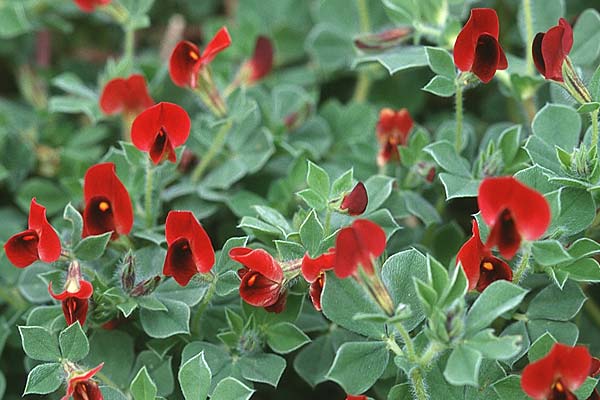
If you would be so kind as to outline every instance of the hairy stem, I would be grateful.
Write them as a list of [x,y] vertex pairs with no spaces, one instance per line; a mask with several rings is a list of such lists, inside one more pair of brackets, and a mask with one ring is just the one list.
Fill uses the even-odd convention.
[[[357,102],[363,102],[367,99],[371,85],[371,79],[369,76],[367,71],[362,70],[358,72],[358,77],[353,96],[353,100]],[[371,26],[368,5],[367,0],[356,0],[359,17],[359,23],[361,32],[370,32]]]
[[591,148],[593,149],[597,149],[599,137],[599,129],[598,122],[599,114],[599,110],[596,110],[590,113],[591,119],[592,129]]
[[135,31],[129,24],[124,26],[125,33],[124,52],[123,57],[128,60],[130,60],[133,64],[134,49],[135,35]]
[[217,133],[210,147],[207,152],[196,167],[192,173],[191,180],[193,183],[197,183],[201,179],[207,168],[214,158],[218,154],[225,142],[228,133],[232,125],[232,121],[229,120],[223,124]]
[[202,301],[195,312],[192,319],[190,328],[193,335],[199,335],[199,323],[202,316],[205,310],[210,303],[214,295],[216,290],[216,286],[218,279],[216,275],[209,274],[208,276],[212,276],[209,287]]
[[455,145],[456,151],[460,154],[462,148],[463,130],[463,86],[460,80],[460,74],[458,79],[457,79],[455,99],[455,119],[456,124]]
[[530,48],[533,42],[534,37],[533,24],[532,10],[531,5],[531,0],[523,0],[522,4],[524,13],[524,18],[526,30],[526,69],[528,75],[533,75],[534,71],[534,65],[533,54]]
[[414,398],[417,400],[428,400],[429,396],[426,387],[425,382],[422,371],[419,367],[416,367],[411,370],[410,374],[410,378],[414,391]]
[[531,246],[527,247],[524,253],[521,261],[514,275],[513,279],[513,283],[518,284],[521,280],[526,270],[529,265],[529,260],[531,253]]
[[152,228],[154,221],[152,209],[153,178],[154,172],[152,164],[149,158],[147,161],[146,176],[145,188],[144,201],[145,223],[147,228]]

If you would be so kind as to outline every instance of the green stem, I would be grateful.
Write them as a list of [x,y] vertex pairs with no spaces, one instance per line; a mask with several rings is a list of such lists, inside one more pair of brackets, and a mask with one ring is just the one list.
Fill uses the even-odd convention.
[[[361,70],[358,74],[357,82],[354,91],[353,100],[357,102],[363,102],[367,99],[371,85],[371,79],[366,70]],[[371,28],[368,5],[367,0],[356,0],[359,17],[359,24],[361,32],[369,32]]]
[[526,249],[522,259],[514,275],[513,279],[513,283],[518,284],[521,280],[529,264],[529,259],[531,255],[531,246],[528,246]]
[[153,178],[154,172],[152,164],[149,158],[147,161],[146,176],[145,190],[144,199],[145,223],[147,228],[152,228],[154,221],[152,209]]
[[463,86],[460,80],[460,74],[456,84],[455,105],[455,118],[456,126],[455,147],[458,154],[462,151],[463,128]]
[[371,28],[369,13],[368,5],[367,0],[357,0],[357,5],[359,17],[359,24],[361,32],[369,32]]
[[330,208],[328,207],[326,211],[325,221],[324,228],[324,235],[326,236],[330,235],[329,234],[331,219],[332,212]]
[[422,368],[428,368],[430,364],[437,356],[442,349],[443,351],[443,345],[437,342],[431,342],[425,351],[420,358],[419,363]]
[[212,279],[209,287],[207,292],[202,301],[195,312],[192,319],[190,328],[194,336],[199,334],[199,330],[198,326],[201,318],[205,310],[210,303],[216,291],[216,286],[218,279],[216,275],[212,275]]
[[526,70],[528,75],[534,75],[534,66],[533,55],[531,50],[531,46],[534,38],[533,23],[531,4],[531,0],[523,0],[523,5],[524,17],[526,29],[526,37],[527,35],[526,44]]
[[414,389],[414,396],[416,400],[428,400],[429,396],[427,392],[423,375],[421,369],[418,367],[416,367],[411,370],[410,375],[411,382]]
[[416,354],[413,341],[408,332],[403,325],[399,322],[395,323],[394,322],[394,326],[398,331],[404,342],[406,348],[407,358],[412,362],[416,362]]
[[591,148],[596,149],[597,149],[599,137],[599,129],[598,122],[599,114],[599,110],[596,110],[590,113],[591,119],[592,129]]
[[210,147],[207,152],[196,167],[191,175],[191,179],[192,183],[197,183],[202,177],[207,168],[214,158],[216,156],[217,156],[223,145],[226,139],[228,133],[232,125],[232,120],[227,120],[229,121],[225,122],[217,133]]
[[123,56],[126,60],[130,60],[133,65],[134,48],[135,36],[135,30],[128,24],[123,27],[125,32],[124,52]]

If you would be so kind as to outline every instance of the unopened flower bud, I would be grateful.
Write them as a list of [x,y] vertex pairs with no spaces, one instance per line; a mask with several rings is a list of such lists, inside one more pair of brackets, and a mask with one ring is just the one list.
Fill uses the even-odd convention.
[[162,278],[158,275],[151,278],[145,280],[138,284],[131,290],[130,295],[133,297],[145,296],[151,294],[158,286]]

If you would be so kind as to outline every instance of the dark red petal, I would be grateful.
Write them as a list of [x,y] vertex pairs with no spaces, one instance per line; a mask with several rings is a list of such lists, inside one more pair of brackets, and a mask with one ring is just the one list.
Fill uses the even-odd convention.
[[544,234],[550,223],[551,216],[549,204],[542,194],[524,185],[512,177],[485,178],[479,188],[478,202],[484,222],[493,227],[504,209],[509,209],[514,219],[517,231],[527,240],[537,240]]
[[346,400],[368,400],[367,396],[363,395],[352,395],[348,394],[346,398]]
[[341,204],[340,208],[343,210],[348,210],[348,214],[352,216],[356,216],[362,214],[366,210],[368,203],[368,196],[366,188],[362,182],[358,182],[357,184],[349,194],[345,196]]
[[74,0],[75,3],[82,11],[86,12],[90,12],[94,11],[95,7],[108,4],[112,1],[110,0]]
[[284,311],[286,305],[287,299],[287,291],[286,293],[285,291],[280,293],[278,298],[277,298],[276,302],[268,306],[263,307],[267,312],[276,313],[280,313]]
[[[559,25],[549,29],[543,37],[541,49],[545,67],[545,72],[544,76],[549,79],[561,82],[563,81],[562,72],[562,66],[568,54],[569,53],[564,51],[563,43],[564,37],[567,34],[564,26]],[[572,46],[572,31],[570,41]]]
[[195,44],[188,41],[180,41],[174,49],[171,55],[169,63],[169,71],[171,78],[175,85],[182,87],[188,86],[195,89],[197,82],[197,76],[202,63],[200,53],[198,48]]
[[103,396],[101,390],[96,382],[91,380],[80,382],[77,384],[73,393],[73,400],[103,400]]
[[265,36],[259,36],[256,41],[254,52],[252,57],[248,63],[250,70],[250,76],[249,78],[251,82],[255,82],[270,73],[273,65],[273,56],[274,52],[271,40]]
[[156,135],[154,142],[149,151],[150,158],[155,165],[159,164],[163,159],[167,159],[172,162],[176,162],[176,156],[174,148],[170,141],[168,136],[162,127]]
[[489,248],[497,247],[502,256],[511,260],[518,251],[520,247],[522,238],[517,229],[514,218],[507,208],[500,213],[500,216],[492,227],[485,246]]
[[589,396],[587,400],[600,400],[600,391],[599,393],[598,389],[594,389],[594,390],[590,396]]
[[165,229],[166,241],[170,244],[179,238],[183,237],[189,241],[193,258],[198,272],[203,273],[209,272],[215,263],[215,257],[214,250],[209,236],[191,211],[170,211],[167,217]]
[[465,273],[469,283],[469,290],[475,289],[480,276],[480,268],[481,260],[489,253],[485,249],[481,241],[478,226],[476,221],[474,218],[472,228],[473,236],[463,244],[457,255],[457,263],[460,263]]
[[532,52],[534,63],[538,72],[544,76],[546,76],[545,64],[542,52],[542,44],[545,33],[540,32],[536,34],[532,44]]
[[323,290],[325,278],[325,274],[321,273],[310,285],[309,290],[309,295],[314,306],[317,311],[322,311],[321,302],[321,295]]
[[476,8],[471,10],[470,18],[458,35],[454,47],[454,61],[459,70],[466,72],[470,71],[475,61],[475,56],[477,44],[479,37],[484,34],[489,35],[496,39],[498,38],[499,28],[498,18],[495,10],[487,8]]
[[476,47],[475,54],[475,58],[471,70],[483,83],[488,83],[494,76],[498,66],[500,55],[499,51],[501,51],[500,47],[496,39],[489,35],[484,34],[479,37]]
[[254,306],[261,307],[266,307],[275,304],[279,299],[281,291],[281,283],[268,278],[260,273],[252,270],[243,276],[239,289],[240,295],[244,301]]
[[202,64],[207,64],[211,62],[216,55],[231,45],[231,38],[229,33],[226,27],[222,27],[215,35],[207,45],[202,53],[201,58]]
[[373,274],[372,258],[375,258],[381,255],[385,249],[386,241],[385,232],[376,224],[367,220],[357,220],[349,227],[341,229],[336,239],[336,253],[334,271],[339,278],[345,278],[355,274],[359,265],[361,265],[367,274]]
[[569,54],[572,48],[573,44],[573,31],[571,26],[564,18],[560,18],[558,25],[564,29],[564,32],[562,40],[562,48],[563,52],[567,55]]
[[163,274],[166,276],[172,276],[179,285],[186,286],[194,275],[199,272],[193,257],[190,243],[187,238],[181,237],[169,245],[165,259],[163,269]]
[[594,377],[600,375],[600,359],[596,358],[597,357],[592,357],[591,365],[590,369],[589,376]]
[[57,233],[47,220],[46,213],[46,208],[37,203],[35,198],[33,198],[30,204],[29,219],[28,223],[29,227],[37,232],[38,238],[37,252],[41,260],[48,263],[54,262],[60,257],[61,251],[61,244],[60,239]]
[[74,297],[69,297],[62,301],[62,308],[65,319],[68,326],[72,324],[77,321],[83,326],[86,320],[89,303],[89,299],[81,299]]
[[105,114],[110,115],[124,111],[130,113],[136,113],[147,108],[152,106],[154,102],[148,93],[145,78],[141,75],[135,74],[126,79],[120,78],[116,78],[108,82],[104,88],[100,98],[100,107]]
[[303,277],[309,282],[314,282],[318,278],[322,271],[329,270],[333,268],[335,261],[335,250],[331,248],[325,253],[316,258],[310,258],[307,252],[302,259],[301,270]]
[[117,237],[115,224],[112,204],[107,197],[101,196],[103,197],[94,197],[88,202],[84,210],[83,216],[85,223],[85,231],[84,236],[91,235],[96,235],[112,231],[114,240]]
[[173,148],[177,147],[185,143],[190,133],[191,122],[188,114],[183,108],[175,104],[166,102],[161,102],[147,109],[137,116],[132,125],[131,134],[132,141],[135,146],[142,151],[149,152],[155,145],[157,136],[161,130],[165,132]]
[[33,230],[30,229],[11,236],[4,245],[4,249],[7,257],[14,266],[19,268],[23,268],[28,266],[39,259],[38,250],[38,245],[39,241],[37,233]]
[[475,289],[480,292],[484,291],[489,285],[498,280],[503,280],[512,281],[512,270],[508,264],[497,257],[490,256],[483,258],[480,263],[480,272],[478,281]]
[[283,281],[283,272],[280,266],[269,253],[262,249],[252,249],[241,247],[237,247],[230,250],[229,255],[231,259],[242,264],[249,269],[257,272],[265,276],[266,278],[279,283]]
[[103,368],[104,362],[94,368],[82,374],[78,375],[70,376],[68,380],[68,386],[66,395],[60,400],[68,400],[73,393],[77,383],[82,382],[88,380],[94,376],[98,372]]
[[101,205],[101,200],[107,200],[109,206],[112,213],[112,217],[116,233],[121,235],[125,235],[129,233],[133,225],[133,209],[129,193],[116,174],[114,163],[101,163],[93,166],[88,169],[84,178],[84,199],[86,206],[84,210],[84,236],[88,236],[94,234],[101,234],[110,230],[104,230],[103,232],[93,231],[96,222],[101,220],[91,220],[92,215],[97,216],[94,211],[87,209],[90,204],[96,206],[100,212],[100,207],[105,209],[105,205]]

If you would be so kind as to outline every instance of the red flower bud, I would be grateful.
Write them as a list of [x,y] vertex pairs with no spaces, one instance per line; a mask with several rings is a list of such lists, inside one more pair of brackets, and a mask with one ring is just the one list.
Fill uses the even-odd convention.
[[403,146],[407,144],[409,135],[413,127],[414,123],[410,114],[406,108],[395,111],[389,108],[385,108],[380,111],[379,120],[376,127],[376,132],[378,140],[380,144],[380,151],[378,157],[378,165],[382,166],[391,160],[399,160],[400,157],[397,146],[401,145]]
[[262,249],[253,249],[242,247],[237,247],[230,250],[229,255],[231,259],[242,264],[245,268],[238,272],[242,280],[239,288],[240,294],[243,300],[252,305],[258,307],[268,307],[283,301],[282,297],[284,292],[283,283],[284,276],[282,268],[269,253]]
[[508,63],[505,54],[498,41],[499,27],[498,17],[495,10],[487,8],[476,8],[471,10],[470,18],[460,32],[456,40],[454,47],[454,61],[459,70],[466,72],[469,71],[476,75],[482,82],[486,83],[490,81],[495,74],[496,70],[502,70],[508,68]]
[[77,321],[83,326],[86,320],[89,303],[89,299],[93,293],[93,287],[91,283],[84,280],[82,276],[78,262],[74,261],[69,266],[67,279],[64,287],[64,291],[58,294],[54,293],[52,289],[52,281],[48,287],[49,294],[55,299],[61,301],[63,313],[68,326]]
[[46,216],[46,208],[37,203],[35,198],[31,199],[28,223],[28,229],[12,236],[8,240],[4,245],[4,249],[7,257],[12,264],[19,268],[23,268],[38,260],[50,263],[55,261],[60,257],[61,251],[61,244],[59,236],[54,229],[49,223]]
[[353,222],[351,226],[341,229],[336,239],[334,273],[340,278],[345,278],[355,274],[360,265],[368,275],[374,275],[373,259],[380,256],[384,252],[386,244],[386,236],[384,231],[376,224],[368,220],[358,219]]
[[558,24],[544,33],[537,33],[533,41],[532,48],[533,60],[538,71],[547,79],[563,82],[562,66],[572,47],[573,43],[573,32],[571,27],[565,19],[560,18]]
[[109,4],[112,0],[74,0],[74,2],[82,11],[87,12],[93,12],[96,7],[105,5]]
[[134,145],[141,151],[148,152],[151,159],[154,164],[159,164],[163,159],[167,159],[172,162],[176,162],[175,148],[185,143],[190,133],[191,121],[186,111],[176,104],[165,102],[161,102],[147,109],[137,116],[132,125],[131,132],[131,138]]
[[360,215],[366,210],[368,203],[368,196],[366,188],[362,182],[358,182],[351,192],[343,198],[340,208],[343,210],[347,210],[349,215],[354,216]]
[[186,286],[196,273],[208,273],[211,269],[215,262],[215,256],[213,247],[209,237],[192,212],[188,211],[170,211],[167,216],[165,230],[165,234],[168,248],[164,263],[163,272],[164,276],[172,276],[180,286]]
[[94,375],[102,369],[104,363],[101,363],[96,367],[88,371],[81,373],[72,372],[69,376],[68,381],[67,391],[61,400],[68,400],[72,396],[74,400],[103,400],[102,392],[95,381],[91,379]]
[[100,107],[104,114],[111,115],[123,112],[127,114],[137,114],[155,104],[147,90],[145,78],[139,74],[134,74],[127,78],[115,78],[108,82],[104,88],[100,97]]
[[246,84],[253,84],[271,72],[273,65],[274,51],[272,42],[267,36],[259,36],[256,41],[254,52],[252,58],[246,62],[242,68],[242,75],[246,77]]
[[187,86],[194,89],[197,85],[198,75],[202,67],[210,63],[218,53],[230,46],[231,42],[231,38],[226,27],[222,27],[210,41],[202,53],[200,53],[199,49],[195,44],[188,41],[182,41],[177,44],[171,55],[169,65],[169,70],[171,78],[175,85],[183,87]]
[[496,257],[494,257],[489,249],[485,247],[480,238],[479,228],[476,220],[473,220],[473,225],[472,229],[473,235],[460,249],[457,256],[457,264],[459,261],[469,282],[469,290],[475,289],[480,292],[486,289],[492,283],[497,280],[503,280],[512,281],[512,271],[510,267],[507,263]]
[[510,259],[516,254],[520,246],[522,238],[530,241],[538,239],[544,234],[550,223],[551,216],[549,204],[542,194],[524,185],[512,177],[485,178],[479,188],[478,203],[483,219],[491,228],[485,247],[491,248],[497,246],[503,257]]
[[127,235],[131,230],[133,223],[133,208],[129,194],[115,172],[115,167],[113,163],[101,163],[90,167],[85,174],[83,186],[85,207],[83,214],[84,227],[83,236],[96,235],[112,231],[112,239],[116,239],[120,235]]
[[362,35],[354,39],[354,45],[361,50],[384,50],[390,48],[399,44],[411,34],[413,30],[411,27],[398,27],[374,34],[370,33]]
[[590,371],[591,357],[587,348],[583,346],[578,346],[572,347],[559,343],[555,343],[548,355],[526,366],[523,372],[521,380],[521,385],[525,393],[536,400],[553,399],[565,399],[567,400],[576,398],[572,392],[581,386],[586,379]]

